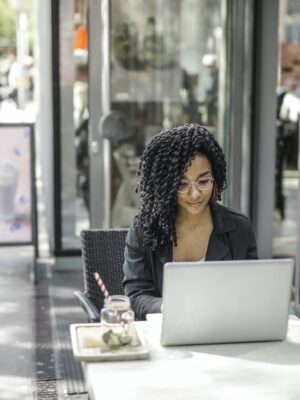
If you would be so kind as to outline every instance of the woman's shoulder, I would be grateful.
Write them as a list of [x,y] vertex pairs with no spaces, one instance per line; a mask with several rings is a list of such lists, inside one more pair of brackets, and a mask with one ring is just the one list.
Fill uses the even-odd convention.
[[245,214],[238,211],[229,207],[220,205],[224,210],[225,211],[227,212],[234,218],[245,220],[249,221],[249,217]]
[[127,241],[127,242],[136,241],[141,242],[142,238],[142,228],[141,230],[139,215],[136,215],[133,219],[130,226],[128,230]]
[[252,225],[250,219],[244,214],[231,208],[220,205],[218,205],[214,208],[215,216],[213,213],[214,220],[216,224],[214,228],[217,234],[222,234],[231,249],[233,259],[253,259],[258,258],[256,241]]
[[131,223],[129,227],[129,233],[134,233],[136,235],[141,236],[142,234],[142,230],[141,228],[139,214],[135,215],[131,222]]
[[230,221],[236,225],[242,225],[247,226],[251,224],[250,220],[248,216],[241,212],[226,206],[224,206],[218,203],[217,202],[214,206],[214,212],[219,215],[223,221],[223,225],[225,223],[226,225],[230,224]]

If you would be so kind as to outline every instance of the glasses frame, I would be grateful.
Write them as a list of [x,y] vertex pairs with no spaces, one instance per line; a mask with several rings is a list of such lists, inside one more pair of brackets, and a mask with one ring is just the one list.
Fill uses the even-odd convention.
[[[193,184],[195,184],[198,191],[200,191],[200,192],[209,190],[213,185],[214,181],[214,178],[210,177],[206,177],[208,178],[201,178],[197,180],[199,181],[192,181],[188,183],[188,185],[187,189],[182,191],[182,190],[177,189],[177,192],[180,193],[185,193],[189,192]],[[204,189],[203,188],[199,188],[198,183],[202,179],[208,179],[210,180],[210,184],[208,188]]]

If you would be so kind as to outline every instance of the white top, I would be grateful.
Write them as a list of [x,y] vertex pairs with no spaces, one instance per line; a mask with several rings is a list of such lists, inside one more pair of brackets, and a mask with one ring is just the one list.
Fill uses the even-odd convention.
[[300,101],[299,97],[298,92],[290,92],[292,93],[288,93],[284,96],[280,111],[280,118],[286,120],[292,121],[293,122],[297,122],[298,120],[298,115],[300,111]]
[[243,399],[268,400],[295,400],[300,398],[300,387],[299,383],[300,369],[300,320],[290,316],[288,334],[285,341],[192,346],[162,347],[159,343],[159,330],[155,324],[150,322],[136,322],[138,329],[146,332],[150,348],[150,359],[141,361],[99,362],[85,363],[84,368],[90,399],[129,400],[181,400],[185,399],[190,400],[239,400]]

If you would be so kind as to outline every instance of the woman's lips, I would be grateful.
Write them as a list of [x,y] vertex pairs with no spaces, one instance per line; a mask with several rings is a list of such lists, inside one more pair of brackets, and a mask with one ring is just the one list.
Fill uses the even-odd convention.
[[200,201],[196,202],[187,202],[188,205],[193,207],[201,205],[202,202]]

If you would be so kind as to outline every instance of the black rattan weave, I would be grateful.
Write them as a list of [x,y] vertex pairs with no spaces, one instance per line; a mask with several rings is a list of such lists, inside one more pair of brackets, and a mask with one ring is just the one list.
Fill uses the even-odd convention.
[[128,230],[126,229],[90,229],[81,232],[82,255],[83,261],[85,293],[99,311],[103,307],[104,297],[94,278],[93,273],[98,271],[110,295],[119,294],[124,294],[122,285],[125,242]]

